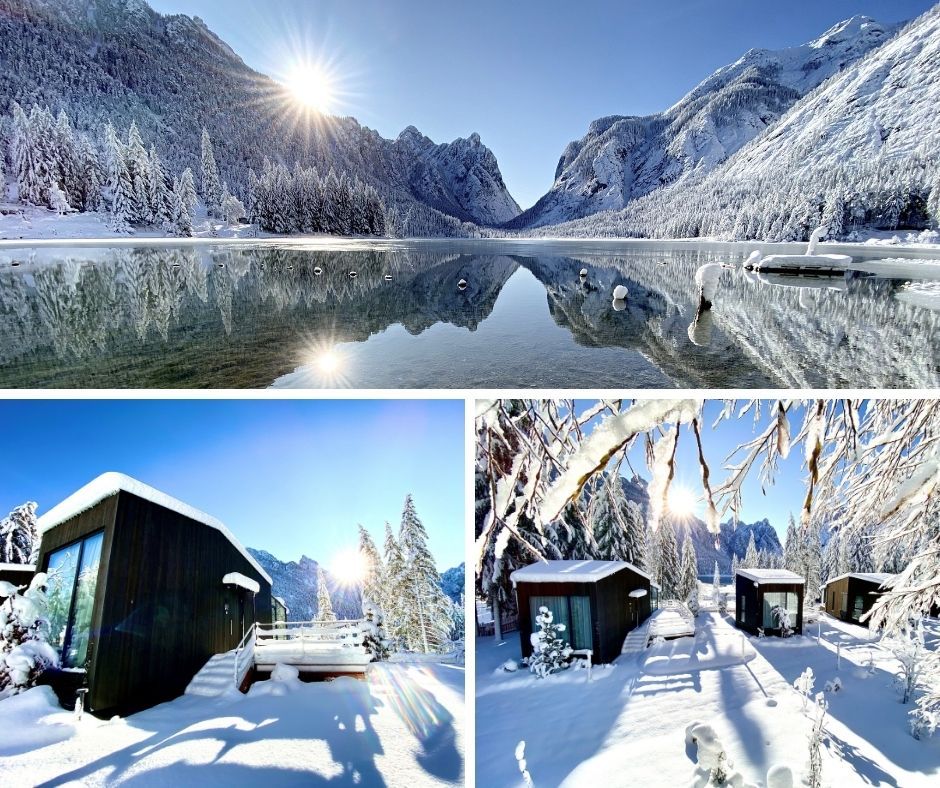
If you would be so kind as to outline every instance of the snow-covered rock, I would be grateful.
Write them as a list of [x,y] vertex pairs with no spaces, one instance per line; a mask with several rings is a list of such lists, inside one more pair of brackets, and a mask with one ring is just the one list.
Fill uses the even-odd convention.
[[507,225],[514,228],[537,227],[586,216],[600,211],[621,209],[627,202],[691,174],[704,174],[724,162],[764,132],[804,96],[884,43],[897,28],[857,15],[832,27],[818,38],[802,45],[779,50],[751,49],[737,61],[716,71],[665,112],[648,116],[609,116],[593,121],[585,137],[569,144],[559,161],[551,191]]

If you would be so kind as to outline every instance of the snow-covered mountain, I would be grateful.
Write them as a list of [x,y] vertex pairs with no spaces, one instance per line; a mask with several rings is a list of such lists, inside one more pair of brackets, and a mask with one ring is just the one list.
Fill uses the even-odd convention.
[[[317,598],[317,576],[318,562],[304,555],[297,561],[282,562],[267,551],[247,548],[249,552],[272,578],[272,593],[283,599],[290,611],[288,619],[296,621],[313,620],[318,613]],[[326,578],[334,613],[341,619],[354,619],[362,616],[358,591],[355,587],[341,584],[324,568],[324,574]]]
[[559,160],[552,189],[533,206],[506,225],[511,228],[529,228],[558,223],[600,212],[620,209],[630,201],[690,174],[704,174],[721,164],[776,123],[791,107],[829,78],[850,67],[890,38],[897,28],[858,15],[840,23],[807,44],[780,50],[751,49],[734,63],[717,70],[666,111],[650,116],[609,116],[593,122],[584,138],[570,143]]
[[[411,214],[412,226],[443,224],[446,218],[491,225],[512,219],[520,211],[503,182],[496,159],[476,134],[438,146],[410,126],[397,140],[388,140],[350,117],[325,117],[317,122],[302,122],[284,87],[251,69],[197,17],[158,14],[142,0],[0,0],[0,113],[8,116],[11,103],[48,105],[53,111],[65,109],[77,130],[98,132],[108,119],[121,131],[135,119],[147,145],[154,142],[161,157],[176,172],[187,166],[198,172],[201,127],[209,129],[222,178],[243,195],[249,166],[260,172],[264,157],[292,166],[296,160],[326,172],[331,167],[376,186],[386,201]],[[446,215],[435,220],[435,211]]]
[[848,159],[869,160],[885,157],[900,161],[916,150],[936,154],[940,138],[940,11],[939,4],[911,23],[899,34],[864,58],[847,67],[793,107],[769,133],[758,138],[727,163],[720,171],[729,177],[764,175],[794,169],[809,160],[816,167],[837,166]]

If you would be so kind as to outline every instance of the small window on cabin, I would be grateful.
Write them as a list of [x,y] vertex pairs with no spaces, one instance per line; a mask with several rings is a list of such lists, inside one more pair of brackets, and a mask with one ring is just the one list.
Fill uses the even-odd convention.
[[860,619],[864,612],[864,600],[862,595],[855,595],[854,600],[852,617],[856,620]]
[[848,596],[847,592],[841,592],[841,601],[840,612],[843,613],[848,610]]

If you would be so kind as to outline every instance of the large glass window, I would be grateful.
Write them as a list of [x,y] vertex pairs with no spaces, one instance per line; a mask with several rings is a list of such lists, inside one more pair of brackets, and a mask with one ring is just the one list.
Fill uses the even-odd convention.
[[590,598],[586,596],[531,596],[530,601],[530,609],[533,631],[538,632],[538,625],[536,619],[540,608],[544,606],[552,612],[554,623],[565,625],[564,639],[575,649],[591,649],[593,645],[590,606]]
[[51,641],[59,650],[63,667],[83,667],[86,659],[104,532],[98,532],[78,542],[51,553],[47,562],[49,610]]
[[766,592],[763,597],[763,617],[762,628],[767,629],[778,629],[778,623],[774,616],[773,611],[776,606],[786,609],[789,614],[790,626],[795,627],[797,623],[798,605],[798,595],[793,592]]
[[862,595],[855,595],[854,600],[852,617],[856,620],[860,619],[864,612],[864,599]]

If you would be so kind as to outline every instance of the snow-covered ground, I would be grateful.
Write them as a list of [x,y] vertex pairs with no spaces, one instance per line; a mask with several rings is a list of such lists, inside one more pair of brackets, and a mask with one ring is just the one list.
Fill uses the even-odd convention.
[[87,714],[77,725],[71,713],[60,710],[48,688],[38,688],[0,702],[0,783],[9,787],[41,784],[167,786],[311,785],[410,786],[461,785],[464,777],[464,670],[460,666],[427,663],[419,665],[373,664],[365,681],[342,677],[329,682],[301,683],[288,675],[284,680],[256,682],[245,696],[235,691],[213,698],[188,695],[121,720],[101,721]]
[[[908,732],[906,712],[893,685],[894,658],[870,638],[867,629],[821,617],[821,641],[817,643],[817,624],[809,625],[805,636],[786,639],[749,637],[734,628],[732,617],[706,610],[697,616],[697,636],[653,645],[639,657],[596,668],[589,684],[584,671],[571,670],[539,681],[522,669],[510,674],[500,666],[520,656],[517,633],[498,643],[490,637],[477,639],[476,776],[478,785],[523,785],[515,750],[523,740],[526,765],[535,785],[679,786],[691,784],[695,767],[695,745],[686,745],[685,728],[695,721],[711,725],[746,784],[765,785],[768,770],[779,763],[790,766],[798,783],[806,771],[812,708],[805,712],[792,683],[808,665],[816,675],[815,691],[822,691],[827,682],[839,676],[844,689],[828,694],[829,714],[822,758],[825,786],[935,786],[940,778],[940,736],[918,742]],[[841,669],[838,665],[837,645],[841,643]]]

